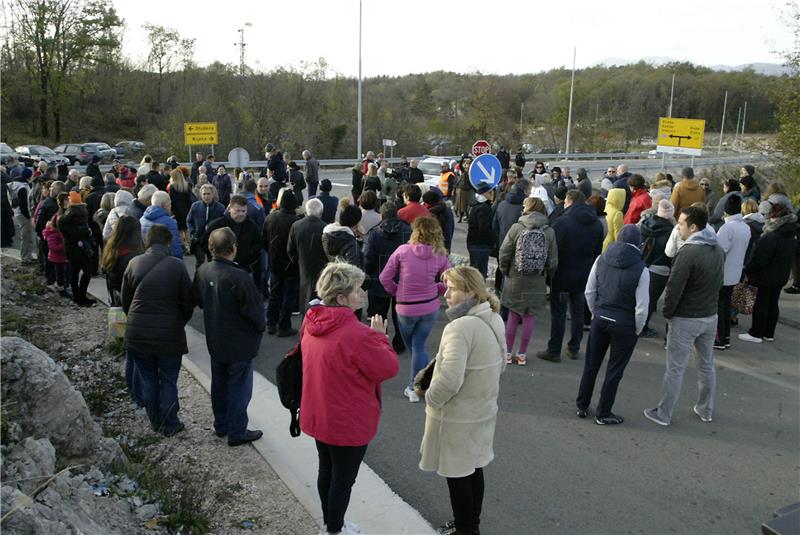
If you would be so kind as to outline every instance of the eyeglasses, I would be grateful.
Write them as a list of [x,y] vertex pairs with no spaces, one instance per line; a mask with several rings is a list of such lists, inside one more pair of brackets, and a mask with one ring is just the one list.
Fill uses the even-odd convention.
[[615,174],[616,172],[616,170],[614,169],[610,169],[606,172],[608,172],[608,174]]

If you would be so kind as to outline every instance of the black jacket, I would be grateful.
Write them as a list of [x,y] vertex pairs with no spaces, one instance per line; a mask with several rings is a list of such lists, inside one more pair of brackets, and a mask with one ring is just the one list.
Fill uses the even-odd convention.
[[161,191],[166,191],[168,183],[168,178],[160,174],[157,170],[151,169],[146,176],[149,184],[153,184],[155,186]]
[[230,218],[229,213],[208,223],[206,227],[206,231],[201,240],[201,245],[206,253],[208,261],[212,259],[208,246],[208,242],[211,232],[219,228],[228,227],[237,235],[237,254],[235,260],[240,267],[248,272],[260,270],[261,232],[252,221],[245,219],[242,224],[237,223]]
[[183,261],[169,255],[169,247],[161,245],[153,245],[145,253],[131,260],[123,278],[121,297],[123,310],[127,315],[127,324],[124,342],[124,347],[127,351],[160,356],[180,356],[188,352],[184,327],[191,317],[195,303],[191,281]]
[[409,168],[409,178],[408,182],[412,184],[416,184],[424,182],[424,175],[422,171],[418,168],[411,167],[413,168]]
[[749,280],[756,286],[775,287],[783,286],[788,281],[796,244],[797,218],[795,214],[790,214],[774,220],[768,220],[764,227],[764,232],[756,244],[749,263],[746,267],[746,272]]
[[466,245],[484,245],[491,248],[496,243],[492,229],[493,214],[489,201],[481,202],[474,200],[470,205],[468,220],[468,229],[466,241]]
[[506,196],[505,199],[498,204],[493,217],[493,231],[497,240],[498,246],[502,245],[506,235],[513,224],[517,223],[523,211],[523,202],[525,198],[524,190],[515,186],[511,190]]
[[312,216],[306,216],[291,225],[286,251],[291,261],[297,265],[299,275],[301,304],[304,310],[315,296],[315,288],[319,275],[327,263],[327,257],[322,244],[322,234],[326,223],[318,217]]
[[78,262],[88,260],[92,249],[91,232],[88,222],[87,212],[84,204],[76,204],[69,207],[64,215],[58,218],[58,229],[62,233],[67,260]]
[[411,227],[401,219],[393,218],[384,220],[378,225],[369,231],[366,237],[364,247],[364,271],[369,279],[368,294],[380,297],[389,297],[379,280],[379,275],[383,270],[389,258],[399,246],[407,242],[411,234]]
[[431,216],[435,217],[439,223],[442,229],[445,247],[449,253],[451,249],[453,236],[455,227],[454,218],[452,211],[443,200],[431,205],[427,206]]
[[281,278],[288,277],[296,277],[298,273],[298,266],[291,259],[287,251],[290,230],[293,224],[301,218],[293,210],[283,209],[273,210],[266,219],[262,229],[262,247],[268,251],[270,272]]
[[362,267],[362,254],[361,249],[351,229],[335,224],[328,224],[323,231],[322,240],[323,247],[329,261],[333,261],[337,258],[341,257],[347,262],[360,268]]
[[496,157],[500,161],[502,169],[508,169],[510,165],[510,155],[506,150],[502,150],[497,152]]
[[565,292],[584,291],[588,276],[595,259],[602,252],[603,234],[603,228],[597,217],[595,208],[587,204],[575,204],[566,209],[563,215],[552,225],[555,232],[558,251],[558,267],[552,279],[551,287],[554,292],[561,291]]
[[322,202],[323,206],[323,212],[321,218],[325,223],[334,223],[335,221],[339,198],[331,195],[330,192],[324,191],[319,191],[316,198]]
[[85,172],[87,176],[98,178],[102,178],[102,174],[99,167],[99,164],[95,162],[89,162],[86,168]]
[[653,214],[642,222],[640,226],[642,241],[642,252],[645,265],[667,266],[671,266],[671,258],[666,256],[665,252],[665,248],[674,227],[673,222]]
[[246,361],[256,357],[266,325],[265,313],[262,297],[251,276],[235,263],[220,257],[214,257],[212,261],[204,264],[199,268],[194,281],[194,293],[199,307],[203,309],[206,342],[211,358],[222,363],[232,363]]
[[41,238],[43,238],[42,233],[48,221],[50,221],[58,211],[58,206],[56,201],[53,197],[49,197],[44,200],[39,210],[38,217],[36,221],[35,230],[36,234]]
[[110,287],[118,292],[121,292],[121,290],[124,274],[130,261],[139,254],[134,253],[128,253],[124,255],[119,255],[116,262],[111,271],[106,272],[106,276]]

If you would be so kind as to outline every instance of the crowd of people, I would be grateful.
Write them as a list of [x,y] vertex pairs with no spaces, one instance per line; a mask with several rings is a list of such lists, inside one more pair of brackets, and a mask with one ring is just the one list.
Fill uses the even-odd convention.
[[[439,533],[478,534],[484,488],[483,469],[491,460],[500,374],[507,365],[526,366],[536,316],[549,307],[550,335],[536,357],[553,363],[585,356],[576,398],[576,416],[588,418],[597,376],[607,353],[609,362],[593,417],[598,426],[621,424],[625,419],[612,411],[616,393],[639,338],[664,336],[667,359],[661,399],[643,415],[659,425],[669,426],[692,352],[696,353],[699,389],[694,411],[704,423],[713,420],[715,383],[714,352],[731,348],[731,325],[738,323],[737,292],[755,292],[752,327],[737,337],[743,344],[774,341],[780,292],[793,273],[787,293],[800,293],[797,213],[781,183],[758,185],[752,165],[742,167],[740,180],[727,179],[718,198],[709,179],[697,180],[691,167],[684,168],[678,180],[662,172],[649,179],[627,171],[626,166],[610,167],[596,186],[584,169],[559,168],[536,160],[526,176],[524,155],[502,154],[503,178],[495,188],[469,180],[471,156],[443,166],[438,185],[428,186],[414,159],[393,169],[383,155],[370,152],[353,170],[352,196],[336,197],[309,150],[302,152],[305,172],[272,144],[266,147],[267,167],[260,171],[237,169],[231,175],[209,155],[198,154],[191,167],[144,157],[138,166],[115,165],[103,175],[97,165],[85,176],[72,168],[3,168],[3,246],[9,245],[16,228],[23,263],[40,263],[47,286],[85,307],[96,303],[86,292],[92,274],[105,273],[110,303],[126,312],[126,381],[133,401],[145,407],[152,429],[170,436],[182,431],[176,384],[182,355],[188,352],[184,328],[196,306],[202,307],[212,374],[213,430],[233,447],[260,439],[262,431],[248,429],[247,408],[252,392],[253,364],[264,334],[298,338],[303,357],[302,430],[315,439],[319,456],[318,487],[327,533],[357,532],[343,517],[360,463],[379,426],[381,383],[398,374],[398,353],[410,352],[410,372],[402,394],[411,402],[427,405],[420,467],[446,477],[455,517]],[[426,350],[428,338],[439,318],[443,295],[448,319],[434,359]],[[466,223],[468,262],[451,255],[456,226]],[[663,332],[652,317],[663,294]],[[192,254],[197,269],[191,276],[181,258]],[[488,272],[492,257],[497,259],[495,273]]]

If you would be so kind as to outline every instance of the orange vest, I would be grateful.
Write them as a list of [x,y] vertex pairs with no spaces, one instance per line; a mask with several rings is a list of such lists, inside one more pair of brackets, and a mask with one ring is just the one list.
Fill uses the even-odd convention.
[[450,177],[454,176],[451,170],[441,174],[439,182],[439,188],[441,191],[443,196],[447,197],[449,194],[449,183]]

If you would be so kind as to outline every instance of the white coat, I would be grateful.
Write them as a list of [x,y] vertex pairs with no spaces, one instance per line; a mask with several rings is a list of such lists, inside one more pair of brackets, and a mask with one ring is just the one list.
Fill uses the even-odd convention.
[[493,442],[496,420],[500,375],[505,366],[504,324],[499,315],[492,311],[487,301],[473,306],[464,316],[449,323],[443,332],[429,389],[426,393],[426,423],[420,450],[421,454],[420,469],[427,471],[436,471],[440,476],[457,478],[464,477],[489,464],[494,457]]

